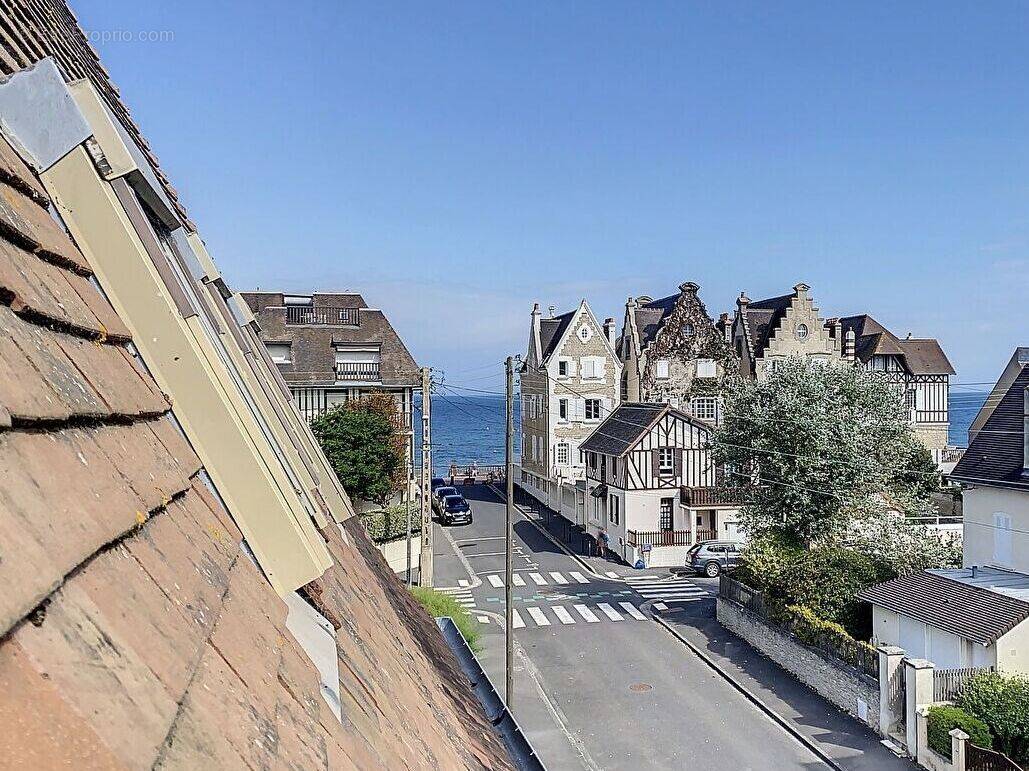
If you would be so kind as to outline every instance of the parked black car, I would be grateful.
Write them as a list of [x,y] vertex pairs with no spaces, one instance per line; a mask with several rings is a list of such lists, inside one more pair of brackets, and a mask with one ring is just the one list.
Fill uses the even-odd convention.
[[707,541],[696,544],[688,550],[685,563],[687,567],[692,569],[695,573],[712,577],[717,577],[722,571],[729,572],[739,565],[740,553],[740,545],[734,542],[726,541]]
[[433,492],[431,502],[433,508],[441,511],[444,498],[450,495],[458,495],[459,493],[455,487],[447,486],[442,486],[437,488]]
[[445,524],[470,524],[472,520],[471,508],[466,499],[461,494],[454,494],[445,496],[441,510],[441,518]]
[[448,485],[448,481],[446,479],[437,477],[431,479],[431,489],[433,493],[440,487]]

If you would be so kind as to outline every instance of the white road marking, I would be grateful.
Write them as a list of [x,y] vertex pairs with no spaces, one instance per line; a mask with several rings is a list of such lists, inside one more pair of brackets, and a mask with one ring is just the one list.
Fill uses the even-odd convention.
[[515,586],[525,586],[526,584],[525,580],[519,574],[515,573],[512,578],[512,580]]
[[669,608],[668,607],[665,603],[661,602],[656,602],[654,605],[655,608],[660,611],[665,611]]
[[599,622],[599,618],[584,604],[578,604],[574,605],[575,609],[583,619],[589,623],[594,623]]
[[517,609],[512,609],[512,624],[514,629],[523,628],[525,624]]
[[528,613],[539,626],[546,626],[550,625],[550,622],[541,608],[533,606],[527,608]]
[[552,572],[548,573],[556,583],[561,584],[569,584],[568,580],[559,572]]
[[491,574],[487,576],[490,583],[493,587],[500,588],[504,587],[504,583],[500,576],[495,574]]
[[619,577],[618,573],[610,571],[609,571],[605,574],[610,578],[619,578]]
[[542,586],[548,584],[545,578],[539,573],[530,573],[530,578],[538,585]]
[[640,612],[636,606],[629,602],[624,601],[618,603],[633,619],[640,620],[646,620],[646,616]]
[[564,606],[560,605],[552,606],[552,610],[562,624],[572,624],[576,623],[574,619]]
[[590,582],[579,572],[570,572],[571,577],[577,582],[581,584],[585,584]]
[[487,624],[490,622],[490,618],[488,616],[482,615],[478,615],[477,619],[480,623]]
[[460,579],[459,578],[458,583],[460,587],[470,587],[470,583],[468,580],[464,579]]
[[625,619],[612,607],[607,603],[599,603],[597,607],[612,621],[621,621]]

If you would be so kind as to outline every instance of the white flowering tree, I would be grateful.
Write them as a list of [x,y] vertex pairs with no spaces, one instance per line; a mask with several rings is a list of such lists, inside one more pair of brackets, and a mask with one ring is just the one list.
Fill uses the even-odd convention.
[[806,549],[817,543],[844,542],[863,530],[856,523],[874,523],[880,533],[917,539],[928,534],[924,527],[914,528],[889,512],[924,512],[930,509],[930,495],[941,483],[931,456],[911,432],[898,389],[881,375],[848,365],[825,365],[806,359],[789,359],[762,381],[737,381],[727,391],[723,421],[716,434],[713,451],[716,462],[726,465],[726,482],[740,484],[756,483],[750,504],[741,511],[741,525],[751,538],[770,537]]

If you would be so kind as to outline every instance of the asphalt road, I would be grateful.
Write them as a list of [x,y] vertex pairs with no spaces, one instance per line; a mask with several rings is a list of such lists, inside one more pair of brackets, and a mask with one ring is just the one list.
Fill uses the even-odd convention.
[[[648,616],[659,601],[672,612],[713,616],[716,582],[705,579],[641,576],[623,568],[633,583],[591,573],[555,545],[516,510],[514,599],[516,651],[514,713],[534,746],[550,769],[680,769],[689,766],[717,769],[827,769],[826,764],[740,694]],[[481,662],[500,692],[504,685],[503,586],[504,550],[504,505],[490,492],[481,487],[467,489],[475,520],[471,525],[437,528],[435,542],[435,586],[444,588],[466,606],[483,629]]]

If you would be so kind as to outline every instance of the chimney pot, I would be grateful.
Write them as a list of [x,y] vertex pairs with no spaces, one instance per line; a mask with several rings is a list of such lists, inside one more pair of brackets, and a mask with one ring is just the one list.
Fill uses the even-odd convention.
[[746,292],[741,292],[739,297],[736,303],[741,306],[747,306],[750,302],[750,298],[744,293]]
[[810,286],[802,282],[800,282],[793,287],[795,293],[798,295],[805,293],[810,290]]
[[554,318],[556,310],[556,308],[553,304],[548,307],[549,318]]

